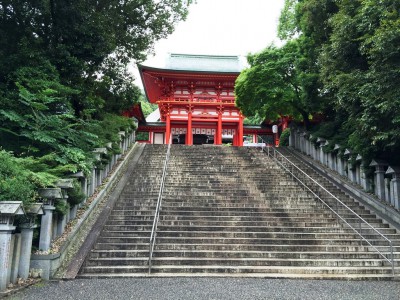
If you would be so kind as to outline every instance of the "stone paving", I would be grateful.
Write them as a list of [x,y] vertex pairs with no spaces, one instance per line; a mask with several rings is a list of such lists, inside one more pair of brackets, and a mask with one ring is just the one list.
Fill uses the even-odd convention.
[[118,299],[189,299],[193,300],[202,299],[216,299],[220,300],[229,299],[305,299],[309,300],[316,299],[361,299],[366,300],[373,299],[383,300],[388,299],[392,300],[399,299],[400,291],[400,282],[396,281],[343,281],[309,280],[264,279],[240,278],[209,278],[140,278],[118,279],[85,279],[65,281],[42,282],[5,298],[6,299],[37,299],[46,300],[83,299],[87,300]]

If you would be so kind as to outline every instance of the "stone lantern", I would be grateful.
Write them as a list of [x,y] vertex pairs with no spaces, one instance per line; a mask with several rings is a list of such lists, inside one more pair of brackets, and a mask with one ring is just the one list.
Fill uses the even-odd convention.
[[8,281],[8,275],[10,274],[11,264],[9,260],[11,255],[11,233],[17,228],[13,225],[15,216],[20,215],[24,215],[25,213],[22,205],[22,201],[1,201],[0,204],[0,291],[6,289]]

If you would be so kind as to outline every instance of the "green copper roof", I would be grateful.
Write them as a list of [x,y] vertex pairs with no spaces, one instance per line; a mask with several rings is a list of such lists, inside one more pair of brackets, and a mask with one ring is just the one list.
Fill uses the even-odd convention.
[[229,73],[230,72],[234,73],[238,73],[244,68],[241,64],[239,56],[231,56],[209,55],[202,55],[180,54],[170,54],[167,60],[166,65],[167,69],[175,70],[196,71],[223,72]]

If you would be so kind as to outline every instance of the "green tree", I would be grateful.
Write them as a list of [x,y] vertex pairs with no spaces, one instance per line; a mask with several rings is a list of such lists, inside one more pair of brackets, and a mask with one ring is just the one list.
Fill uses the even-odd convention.
[[349,146],[368,159],[377,156],[384,156],[393,161],[397,158],[392,154],[400,152],[400,133],[398,129],[400,124],[399,112],[400,108],[400,92],[398,87],[400,83],[400,54],[399,50],[400,38],[400,1],[396,0],[376,1],[366,0],[360,1],[343,1],[338,4],[339,10],[330,20],[329,24],[333,30],[329,40],[324,46],[320,56],[321,66],[321,77],[324,82],[326,90],[335,95],[335,106],[346,113],[347,118],[353,126],[349,139]]
[[274,120],[283,115],[290,115],[302,118],[307,124],[311,110],[308,99],[304,97],[302,82],[303,80],[297,67],[300,55],[297,40],[287,42],[281,49],[272,45],[268,47],[260,53],[248,56],[248,60],[250,67],[242,72],[239,76],[235,84],[236,104],[246,116],[253,116],[257,114],[267,119]]

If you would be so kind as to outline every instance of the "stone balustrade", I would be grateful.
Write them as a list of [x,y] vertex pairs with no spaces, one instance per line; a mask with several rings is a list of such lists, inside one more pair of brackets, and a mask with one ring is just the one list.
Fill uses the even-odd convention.
[[362,155],[355,153],[350,149],[342,148],[339,144],[335,144],[333,151],[328,152],[324,149],[330,143],[325,139],[320,137],[316,137],[308,133],[291,127],[291,133],[289,139],[289,146],[312,158],[328,168],[336,172],[361,188],[366,192],[375,194],[381,200],[399,210],[400,208],[400,167],[396,166],[390,166],[387,162],[377,159],[368,164],[364,161]]
[[[105,148],[98,148],[93,151],[98,160],[103,162],[108,158],[108,163],[94,168],[87,174],[80,172],[72,174],[68,178],[60,180],[53,188],[38,189],[38,193],[43,203],[36,203],[25,208],[21,201],[0,201],[0,291],[5,290],[10,283],[16,283],[18,278],[27,279],[33,269],[39,273],[43,279],[49,279],[55,270],[48,257],[52,256],[59,258],[58,254],[31,255],[34,230],[38,227],[35,220],[40,217],[39,240],[38,248],[41,252],[48,253],[51,249],[52,243],[56,238],[64,233],[67,223],[76,218],[78,208],[85,203],[88,198],[92,196],[116,165],[121,156],[116,154],[105,157],[112,147],[112,143],[108,143]],[[57,214],[54,206],[56,201],[68,202],[68,191],[73,188],[73,179],[77,179],[86,198],[83,203],[71,206],[64,215]],[[119,132],[121,153],[127,152],[135,141],[135,132]],[[18,229],[14,224],[14,217],[24,215],[23,222],[19,222]],[[60,262],[55,265],[58,266]]]

